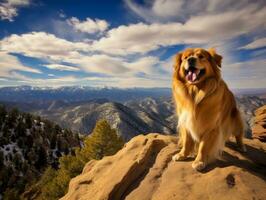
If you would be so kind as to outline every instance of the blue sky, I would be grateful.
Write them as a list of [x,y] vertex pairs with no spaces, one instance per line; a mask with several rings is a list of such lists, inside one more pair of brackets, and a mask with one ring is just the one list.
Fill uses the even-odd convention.
[[201,47],[206,48],[215,47],[218,53],[224,56],[222,70],[223,76],[230,88],[265,88],[266,84],[266,19],[266,4],[264,0],[243,0],[239,1],[231,0],[149,0],[120,0],[92,0],[88,1],[82,0],[0,0],[0,86],[26,85],[43,86],[84,85],[101,87],[105,86],[124,87],[171,87],[172,59],[173,55],[188,47]]

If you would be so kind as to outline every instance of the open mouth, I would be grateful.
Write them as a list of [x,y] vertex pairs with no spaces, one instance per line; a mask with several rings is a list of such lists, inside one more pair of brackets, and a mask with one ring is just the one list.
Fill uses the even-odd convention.
[[199,80],[205,73],[205,69],[200,69],[195,68],[191,69],[185,70],[186,79],[190,82],[195,82]]

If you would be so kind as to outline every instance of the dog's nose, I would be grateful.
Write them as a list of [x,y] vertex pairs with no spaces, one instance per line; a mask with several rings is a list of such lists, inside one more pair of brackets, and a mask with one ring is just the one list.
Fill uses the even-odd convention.
[[187,60],[188,62],[189,67],[195,67],[196,61],[197,60],[193,57],[191,57]]

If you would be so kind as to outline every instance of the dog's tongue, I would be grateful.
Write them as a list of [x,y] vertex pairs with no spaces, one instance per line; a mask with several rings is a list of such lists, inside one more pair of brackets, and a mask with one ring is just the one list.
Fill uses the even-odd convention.
[[194,82],[195,81],[197,77],[196,72],[189,71],[187,75],[187,80],[188,80],[192,82]]

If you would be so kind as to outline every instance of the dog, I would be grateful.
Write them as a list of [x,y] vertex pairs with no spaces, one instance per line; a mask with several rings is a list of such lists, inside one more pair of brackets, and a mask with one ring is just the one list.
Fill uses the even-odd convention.
[[191,166],[196,170],[201,171],[210,163],[216,160],[226,141],[233,134],[241,151],[245,152],[246,148],[243,142],[244,126],[240,112],[237,107],[233,93],[229,89],[227,85],[223,80],[221,76],[221,72],[222,56],[217,54],[214,48],[207,50],[200,48],[191,48],[177,54],[174,59],[174,69],[172,85],[172,91],[178,117],[179,141],[181,148],[180,152],[173,156],[173,161],[181,161],[189,158],[196,149],[196,156]]

